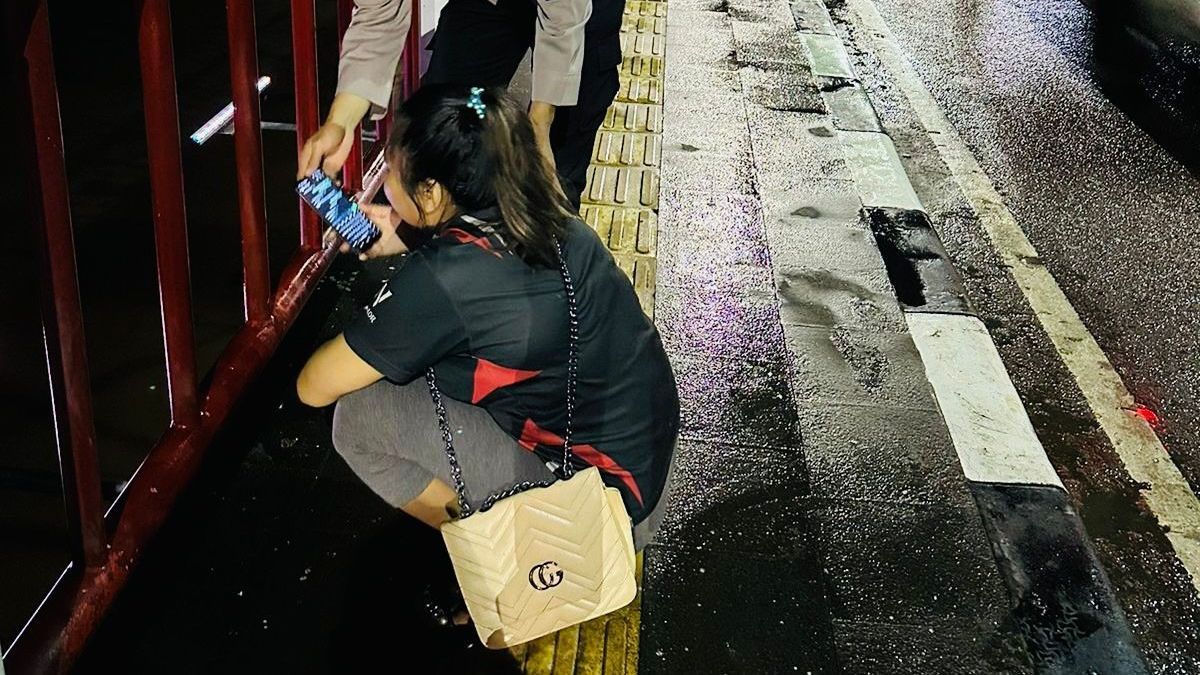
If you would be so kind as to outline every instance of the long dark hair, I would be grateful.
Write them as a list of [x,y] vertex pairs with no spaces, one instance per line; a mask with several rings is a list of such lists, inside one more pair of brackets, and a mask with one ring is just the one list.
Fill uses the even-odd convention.
[[501,227],[511,250],[532,265],[556,265],[555,238],[564,236],[566,224],[573,216],[570,206],[550,168],[538,152],[530,119],[502,88],[486,88],[478,95],[485,108],[482,118],[469,104],[471,87],[451,85],[430,85],[421,88],[399,107],[386,150],[392,167],[400,172],[399,180],[411,197],[422,182],[431,179],[442,185],[461,212],[469,213],[498,207],[503,220]]

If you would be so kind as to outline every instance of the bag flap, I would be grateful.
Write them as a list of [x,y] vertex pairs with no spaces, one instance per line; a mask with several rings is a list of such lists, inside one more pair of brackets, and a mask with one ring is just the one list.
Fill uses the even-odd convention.
[[570,604],[583,613],[589,613],[599,602],[606,571],[605,532],[612,517],[603,483],[597,470],[593,468],[578,473],[570,480],[557,482],[550,487],[523,493],[514,498],[513,529],[515,533],[515,554],[518,572],[497,596],[498,610],[502,618],[517,618],[531,611],[539,613]]

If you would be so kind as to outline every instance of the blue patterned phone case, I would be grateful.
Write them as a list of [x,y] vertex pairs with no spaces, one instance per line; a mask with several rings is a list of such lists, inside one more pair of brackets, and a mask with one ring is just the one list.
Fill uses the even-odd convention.
[[318,168],[307,177],[298,182],[296,190],[299,196],[320,215],[322,219],[334,229],[350,247],[359,252],[369,249],[381,235],[380,231],[345,193],[327,176]]

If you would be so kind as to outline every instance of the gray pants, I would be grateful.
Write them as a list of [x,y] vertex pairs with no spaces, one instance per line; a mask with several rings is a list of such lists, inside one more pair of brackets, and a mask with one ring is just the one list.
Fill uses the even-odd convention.
[[[333,441],[335,448],[359,478],[390,505],[400,508],[420,495],[435,478],[454,487],[435,411],[425,380],[419,378],[408,385],[396,385],[385,380],[342,397],[336,405],[333,423]],[[485,409],[442,396],[470,504],[477,505],[488,495],[523,481],[553,480],[553,474],[536,454],[526,450],[500,428]],[[665,511],[670,483],[669,477],[666,491],[646,519],[634,526],[635,546],[640,550],[652,539]]]

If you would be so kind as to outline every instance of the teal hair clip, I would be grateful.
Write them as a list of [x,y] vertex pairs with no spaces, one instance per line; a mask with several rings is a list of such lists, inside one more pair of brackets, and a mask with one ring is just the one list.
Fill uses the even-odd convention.
[[486,114],[486,107],[480,95],[485,91],[483,87],[472,87],[470,90],[470,95],[467,102],[467,107],[471,108],[478,116],[480,119],[484,119]]

